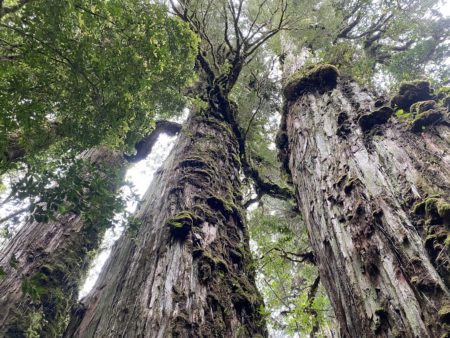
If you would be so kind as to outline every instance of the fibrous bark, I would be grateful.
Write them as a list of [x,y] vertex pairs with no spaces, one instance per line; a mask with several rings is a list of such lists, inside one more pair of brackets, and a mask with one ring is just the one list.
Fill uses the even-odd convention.
[[70,337],[249,337],[267,336],[261,312],[262,300],[256,288],[249,250],[248,236],[241,211],[239,146],[233,131],[213,107],[192,115],[181,132],[177,143],[162,169],[158,171],[135,216],[140,225],[137,234],[128,232],[119,239],[93,290],[84,301],[85,310],[74,314],[65,336]]
[[[0,282],[0,336],[5,337],[56,337],[61,336],[65,329],[71,309],[77,302],[79,285],[88,267],[90,259],[89,252],[97,248],[103,231],[94,224],[85,222],[81,216],[70,212],[46,223],[31,221],[23,225],[16,235],[0,251],[0,265],[1,269]],[[83,153],[82,158],[99,165],[105,165],[123,172],[124,162],[120,155],[104,147],[100,147]]]
[[[450,131],[444,117],[449,112],[441,110],[440,120],[426,121],[419,130],[413,126],[421,116],[410,122],[402,122],[393,117],[393,108],[376,101],[375,97],[350,79],[338,76],[337,70],[325,65],[327,78],[320,76],[324,66],[313,69],[304,75],[310,80],[295,81],[299,87],[294,90],[290,84],[285,107],[285,114],[280,135],[281,157],[285,166],[291,173],[299,205],[304,218],[319,267],[321,279],[328,293],[341,328],[341,337],[439,337],[448,334],[450,321],[449,310],[449,259],[448,242],[450,215],[448,202],[450,195]],[[301,87],[305,82],[316,86]]]

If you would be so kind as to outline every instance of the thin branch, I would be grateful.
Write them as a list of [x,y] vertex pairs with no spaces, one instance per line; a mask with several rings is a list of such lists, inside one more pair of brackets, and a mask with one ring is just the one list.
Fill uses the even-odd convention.
[[[314,253],[312,251],[295,253],[287,251],[283,249],[275,247],[275,248],[270,249],[280,253],[280,257],[284,258],[293,262],[300,263],[309,263],[315,265],[317,264]],[[291,256],[293,256],[299,258],[299,259],[292,258]]]
[[305,310],[306,311],[311,314],[314,318],[314,323],[310,333],[310,337],[316,337],[316,335],[319,329],[318,313],[317,312],[313,307],[313,303],[315,299],[318,289],[320,281],[320,276],[318,275],[311,286],[311,287],[308,293],[308,304]]
[[24,213],[30,210],[29,206],[22,208],[17,210],[10,214],[2,218],[0,218],[0,224],[9,220],[12,218]]
[[251,178],[255,185],[255,189],[257,194],[265,194],[275,198],[286,200],[293,199],[294,195],[290,189],[281,187],[275,183],[268,181],[264,180],[261,176],[258,170],[251,165],[249,163],[247,159],[241,156],[241,160],[243,169],[246,176]]
[[339,38],[347,38],[348,34],[356,25],[358,25],[362,18],[362,15],[360,14],[359,13],[355,20],[342,29],[341,30],[337,35],[334,41],[335,44]]
[[246,34],[245,40],[249,41],[251,31],[252,31],[254,26],[257,22],[262,11],[263,5],[264,7],[267,2],[267,0],[264,0],[259,4],[258,9],[256,15],[249,28],[248,31],[247,36]]
[[252,115],[250,119],[246,129],[243,136],[244,140],[246,140],[247,136],[254,119],[256,116],[260,111],[262,104],[263,100],[262,95],[261,97],[258,90],[256,93],[258,97],[259,100],[258,105]]
[[224,32],[224,40],[228,47],[231,52],[235,51],[228,37],[228,33],[229,29],[228,24],[228,19],[227,10],[224,2],[223,4],[223,10],[225,27]]
[[[276,28],[272,29],[273,30],[268,31],[259,38],[254,41],[250,43],[249,42],[244,55],[246,58],[252,54],[263,44],[268,40],[286,27],[287,23],[286,17],[288,5],[288,2],[283,0],[281,6],[281,15],[277,25]],[[277,9],[276,13],[279,10]]]

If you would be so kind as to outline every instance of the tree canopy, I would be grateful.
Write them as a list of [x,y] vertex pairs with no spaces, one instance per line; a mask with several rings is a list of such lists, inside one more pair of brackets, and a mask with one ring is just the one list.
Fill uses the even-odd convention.
[[8,147],[19,148],[30,156],[35,156],[52,145],[59,148],[59,153],[84,150],[99,144],[107,144],[117,148],[129,149],[153,128],[155,116],[179,113],[183,103],[182,86],[192,80],[192,66],[198,40],[181,21],[168,16],[165,6],[137,1],[72,1],[20,1],[16,6],[4,4],[0,27],[0,103],[1,107],[0,138],[1,165],[3,169],[8,166],[8,156],[13,157]]

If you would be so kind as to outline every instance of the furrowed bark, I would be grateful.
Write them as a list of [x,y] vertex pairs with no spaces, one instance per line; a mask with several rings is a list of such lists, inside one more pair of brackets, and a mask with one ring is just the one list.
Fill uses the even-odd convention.
[[[41,223],[34,221],[26,223],[12,239],[0,251],[0,266],[3,272],[0,276],[0,337],[59,337],[63,334],[72,308],[77,302],[79,284],[86,272],[90,259],[88,253],[98,247],[102,231],[94,225],[87,225],[79,215],[70,212],[66,215],[57,217],[57,221],[50,221],[46,223]],[[84,152],[83,157],[94,163],[104,163],[123,171],[125,162],[121,156],[106,148],[98,148]]]
[[251,264],[247,230],[245,226],[241,208],[239,147],[234,134],[229,126],[218,117],[218,113],[210,109],[193,114],[181,132],[177,143],[162,169],[158,171],[135,216],[141,224],[137,234],[126,233],[119,240],[103,270],[93,291],[84,301],[85,311],[74,314],[65,337],[256,337],[267,336],[264,322],[259,310],[263,303],[255,286],[254,273]]
[[[320,272],[321,279],[328,293],[341,328],[341,337],[446,337],[450,327],[449,269],[450,265],[448,246],[450,215],[449,203],[450,187],[450,130],[444,121],[448,112],[439,108],[441,119],[423,121],[424,115],[409,123],[403,123],[393,117],[393,109],[376,101],[375,97],[351,80],[338,76],[337,70],[331,66],[320,66],[290,82],[285,89],[286,104],[283,128],[278,137],[283,163],[291,173],[299,205],[304,218]],[[419,95],[411,101],[429,100]],[[415,127],[419,118],[423,122],[420,129]],[[414,95],[408,95],[397,100],[411,99]]]

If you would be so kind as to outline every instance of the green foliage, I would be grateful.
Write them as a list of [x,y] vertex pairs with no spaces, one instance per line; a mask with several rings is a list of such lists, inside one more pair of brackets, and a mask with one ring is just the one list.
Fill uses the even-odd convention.
[[[277,53],[291,52],[295,55],[302,55],[301,65],[322,62],[338,65],[341,71],[351,74],[360,82],[372,84],[381,80],[384,86],[397,83],[400,81],[416,79],[419,74],[432,74],[437,81],[445,81],[449,75],[449,68],[442,62],[449,57],[449,18],[444,17],[437,9],[441,2],[437,0],[410,0],[374,2],[362,0],[350,1],[329,0],[318,2],[306,0],[292,1],[291,10],[299,14],[292,30],[283,36],[284,42],[277,45]],[[286,45],[286,39],[293,43]],[[282,46],[289,46],[283,50]]]
[[2,281],[7,275],[7,274],[4,269],[4,268],[0,266],[0,281]]
[[[121,211],[125,202],[116,197],[115,187],[122,178],[116,170],[84,161],[79,156],[84,150],[104,144],[119,151],[127,151],[154,127],[154,117],[173,115],[180,112],[185,100],[181,92],[183,87],[191,82],[198,40],[185,23],[168,15],[166,6],[134,0],[125,2],[118,0],[85,0],[51,1],[34,0],[17,10],[0,17],[0,175],[9,169],[15,175],[9,200],[29,200],[31,213],[36,221],[44,223],[68,212],[79,214],[89,223],[95,223],[101,228],[108,225],[114,211]],[[19,163],[11,163],[18,158]]]
[[117,196],[117,190],[112,187],[120,187],[122,178],[121,168],[109,167],[107,163],[95,163],[68,155],[64,157],[43,161],[37,159],[30,163],[24,176],[17,180],[11,187],[11,197],[22,200],[26,199],[30,201],[30,211],[35,221],[45,223],[51,220],[55,220],[56,215],[63,215],[70,212],[83,216],[84,220],[91,224],[95,223],[98,228],[105,228],[109,226],[114,212],[119,212],[124,209],[125,201]]
[[[101,143],[106,143],[115,147],[130,147],[152,128],[153,117],[157,114],[172,114],[180,110],[184,100],[179,89],[191,80],[197,40],[184,23],[168,16],[165,7],[136,0],[125,2],[118,0],[88,0],[48,1],[31,1],[19,11],[0,18],[0,110],[0,155],[5,156],[13,135],[30,156],[56,142],[65,150],[82,150]],[[7,166],[7,158],[1,160],[2,168]]]
[[10,259],[9,262],[9,266],[15,269],[16,267],[17,269],[18,261],[16,257],[15,254],[12,254]]
[[131,237],[135,237],[138,233],[139,229],[143,223],[143,221],[133,216],[131,216],[128,218],[127,225],[127,234],[131,236]]
[[317,268],[306,260],[302,263],[301,254],[310,251],[307,236],[301,220],[291,204],[269,199],[264,199],[262,204],[249,215],[249,225],[251,238],[255,243],[253,253],[256,259],[256,267],[258,274],[258,283],[265,300],[269,324],[274,331],[283,331],[291,336],[310,334],[314,326],[318,326],[320,335],[329,324],[330,304],[321,286],[313,298],[309,298],[309,292],[318,274]]
[[39,272],[34,275],[30,278],[27,278],[22,281],[22,292],[25,294],[29,295],[32,299],[36,301],[40,299],[40,297],[46,293],[46,289],[45,285],[48,281],[48,277],[44,274]]
[[26,333],[27,338],[38,338],[41,336],[42,324],[43,317],[41,313],[42,312],[37,311],[37,312],[32,313],[30,317],[30,326],[27,328]]
[[247,153],[251,159],[253,166],[256,167],[262,176],[275,182],[284,187],[285,183],[280,176],[279,164],[277,158],[277,153],[275,149],[274,143],[279,124],[279,112],[282,102],[280,93],[281,89],[281,80],[276,74],[276,57],[262,51],[257,53],[249,66],[243,69],[241,75],[230,96],[237,102],[239,109],[239,113],[237,117],[245,135],[247,146]]

